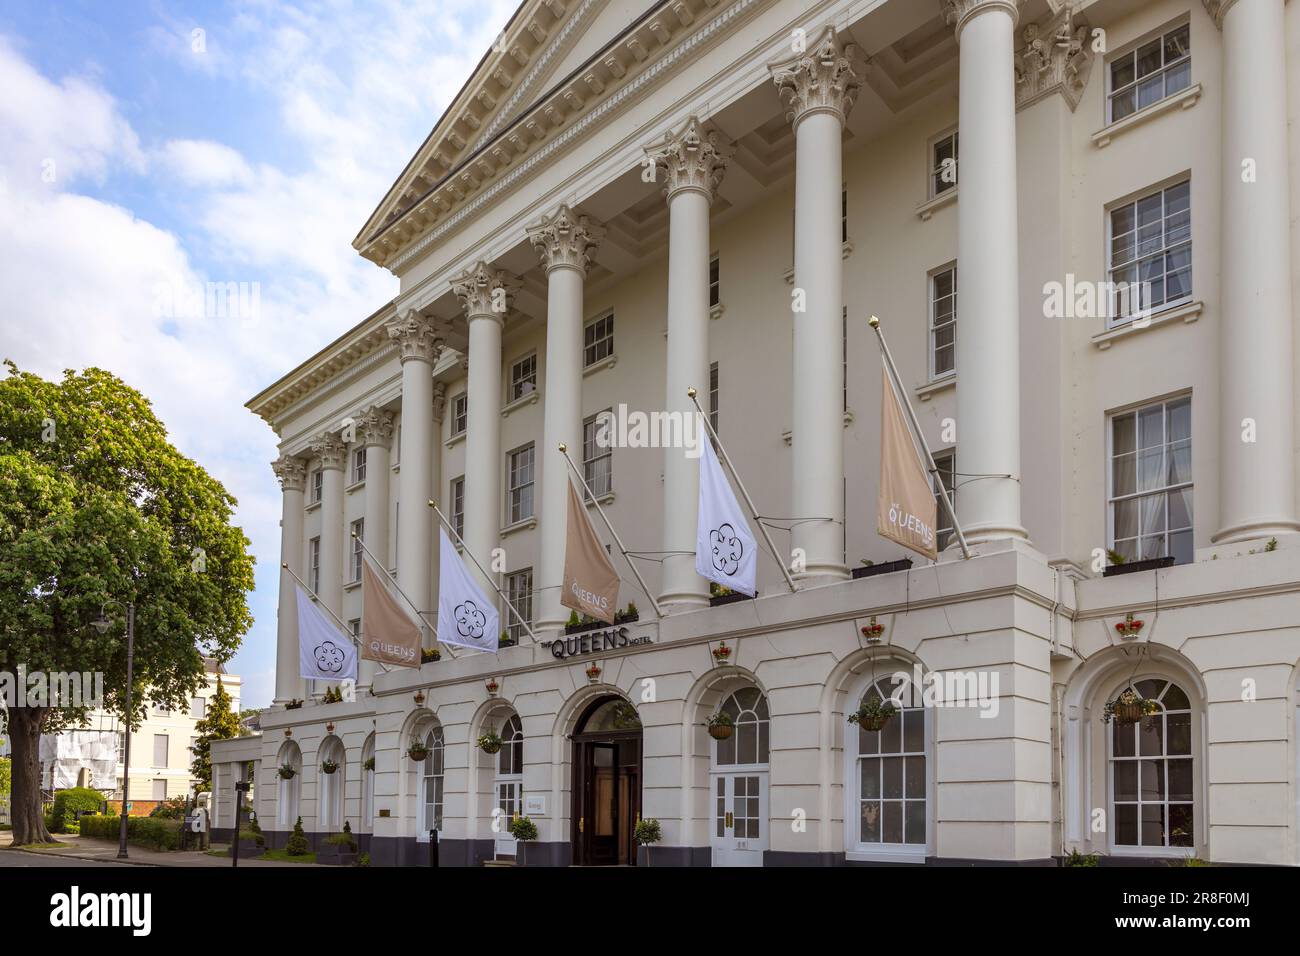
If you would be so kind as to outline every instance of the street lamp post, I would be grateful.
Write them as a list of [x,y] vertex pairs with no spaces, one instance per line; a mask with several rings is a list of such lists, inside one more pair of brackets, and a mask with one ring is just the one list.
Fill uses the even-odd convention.
[[[122,807],[119,836],[118,859],[128,859],[127,839],[128,834],[130,750],[131,746],[131,732],[133,673],[135,607],[133,602],[128,602],[126,606],[127,618],[127,668],[125,706],[126,722],[123,762]],[[104,634],[111,624],[106,618],[101,607],[101,617],[92,623],[99,633]]]

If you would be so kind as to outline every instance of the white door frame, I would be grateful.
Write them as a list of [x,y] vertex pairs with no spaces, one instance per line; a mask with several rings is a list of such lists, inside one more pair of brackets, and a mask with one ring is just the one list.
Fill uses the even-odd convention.
[[[713,769],[710,775],[709,806],[709,826],[712,866],[763,866],[765,852],[770,843],[769,808],[769,771],[766,765],[750,765],[750,769],[745,769],[745,764],[723,769]],[[759,837],[737,839],[730,831],[734,831],[735,813],[736,783],[738,779],[756,781],[758,788]],[[724,836],[717,835],[719,787],[720,782],[723,787],[724,813],[732,819],[732,825]]]

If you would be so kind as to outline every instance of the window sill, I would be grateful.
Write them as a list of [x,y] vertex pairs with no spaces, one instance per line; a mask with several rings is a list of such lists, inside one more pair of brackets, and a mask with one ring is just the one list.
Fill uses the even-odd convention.
[[465,439],[467,431],[463,431],[453,435],[445,442],[445,447],[449,448],[449,449]]
[[1202,94],[1202,85],[1197,83],[1180,92],[1161,100],[1106,126],[1091,135],[1091,141],[1095,147],[1102,148],[1108,145],[1114,137],[1143,124],[1154,118],[1177,108],[1188,109],[1198,102]]
[[539,391],[535,388],[533,391],[507,403],[501,410],[501,417],[508,417],[512,412],[529,405],[536,404],[539,397]]
[[956,384],[956,377],[954,373],[935,380],[914,388],[914,393],[920,401],[928,401],[936,395],[955,388]]
[[725,311],[725,307],[722,303],[718,303],[710,307],[710,318],[714,320],[719,319]]
[[857,849],[847,850],[845,856],[846,860],[854,862],[881,862],[915,864],[924,865],[926,857],[925,847],[912,848],[908,847],[889,848],[883,847],[868,849]]
[[308,503],[303,510],[308,513],[321,508],[322,502],[318,500]]
[[923,221],[928,221],[936,211],[956,201],[958,194],[958,186],[954,185],[953,187],[942,192],[917,206],[915,210],[916,215]]
[[[854,250],[854,246],[851,240],[844,240],[841,246],[841,258],[847,260]],[[785,283],[793,285],[794,280],[794,266],[792,265],[784,274]]]
[[596,496],[593,498],[585,498],[584,504],[588,506],[595,504],[605,505],[611,503],[615,500],[615,494],[612,490],[601,495]]
[[499,536],[503,538],[516,532],[534,529],[537,525],[537,518],[533,516],[514,523],[499,530]]
[[583,368],[583,376],[585,377],[605,369],[614,367],[617,361],[617,354],[612,354]]
[[365,479],[360,480],[352,483],[345,488],[345,494],[351,494],[365,487]]
[[360,587],[362,582],[359,580],[347,581],[343,586],[343,590],[346,592],[350,592],[355,590]]
[[1136,320],[1092,336],[1092,343],[1100,350],[1108,350],[1116,340],[1181,320],[1186,325],[1198,320],[1203,309],[1203,302],[1195,301],[1171,307],[1144,320]]
[[[846,428],[855,420],[855,415],[852,409],[846,409],[843,414],[843,423]],[[786,445],[792,445],[792,430],[789,429],[782,432],[781,438]]]

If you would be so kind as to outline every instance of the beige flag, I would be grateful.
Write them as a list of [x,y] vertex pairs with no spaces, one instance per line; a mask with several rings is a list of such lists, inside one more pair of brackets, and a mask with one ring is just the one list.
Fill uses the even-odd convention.
[[880,480],[877,522],[878,533],[933,560],[937,558],[936,525],[937,503],[927,476],[907,427],[887,369],[882,369]]
[[419,667],[421,663],[421,629],[398,603],[383,580],[373,571],[369,559],[362,559],[362,583],[361,658],[399,666]]
[[619,578],[604,547],[595,534],[584,506],[571,480],[569,485],[565,556],[561,602],[565,606],[612,625],[618,604]]

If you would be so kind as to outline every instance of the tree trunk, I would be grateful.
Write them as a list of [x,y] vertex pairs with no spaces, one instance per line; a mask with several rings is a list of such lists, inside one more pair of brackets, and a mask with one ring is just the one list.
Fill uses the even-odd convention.
[[47,710],[42,708],[14,707],[8,711],[8,723],[12,748],[11,811],[14,845],[51,842],[51,837],[44,823],[40,794],[41,782],[39,751],[40,732]]

